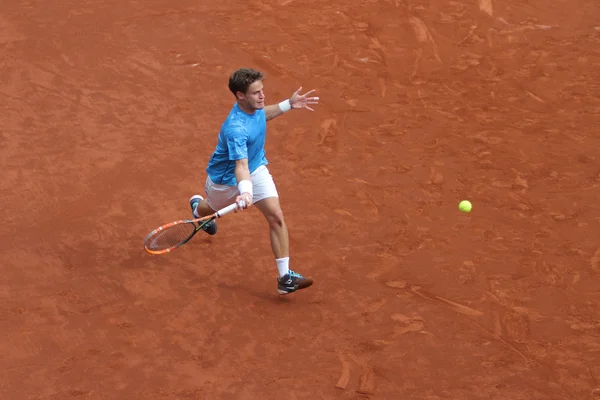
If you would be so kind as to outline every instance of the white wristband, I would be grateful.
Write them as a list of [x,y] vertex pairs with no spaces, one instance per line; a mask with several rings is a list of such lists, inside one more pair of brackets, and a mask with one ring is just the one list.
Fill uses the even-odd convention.
[[252,195],[253,197],[253,186],[251,181],[249,180],[243,180],[238,183],[238,189],[240,193],[241,194],[245,193],[249,193],[251,197]]
[[291,104],[289,100],[289,99],[279,103],[279,107],[283,113],[287,112],[287,111],[291,110]]

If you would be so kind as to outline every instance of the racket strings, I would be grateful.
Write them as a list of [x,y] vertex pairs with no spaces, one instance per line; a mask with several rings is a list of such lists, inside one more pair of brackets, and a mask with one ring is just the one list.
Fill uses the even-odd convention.
[[191,223],[181,223],[172,225],[162,230],[158,230],[147,239],[146,247],[150,250],[157,251],[169,249],[178,246],[186,241],[194,234],[196,227]]

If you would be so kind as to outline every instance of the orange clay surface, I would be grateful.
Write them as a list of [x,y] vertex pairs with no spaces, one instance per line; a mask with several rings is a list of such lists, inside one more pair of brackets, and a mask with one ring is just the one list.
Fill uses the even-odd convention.
[[[181,0],[31,1],[3,0],[0,12],[0,196],[0,398],[7,400],[221,399],[584,400],[600,398],[600,16],[597,2],[587,0],[353,1],[201,1]],[[228,75],[239,66],[264,70],[268,103],[280,102],[301,86],[322,98],[314,113],[295,110],[269,123],[266,153],[279,190],[291,237],[291,267],[316,279],[313,287],[289,296],[278,296],[267,224],[256,208],[222,218],[217,236],[198,235],[189,244],[163,257],[144,253],[143,237],[158,225],[189,216],[188,197],[203,192],[206,163],[215,146],[217,133],[234,100],[227,88]],[[474,203],[470,215],[457,211],[462,198]]]

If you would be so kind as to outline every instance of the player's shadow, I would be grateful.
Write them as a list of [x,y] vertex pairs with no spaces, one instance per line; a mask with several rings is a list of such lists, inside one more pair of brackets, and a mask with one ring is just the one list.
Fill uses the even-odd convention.
[[252,288],[248,288],[248,285],[220,282],[218,286],[229,291],[235,291],[238,293],[244,292],[248,295],[252,297],[257,298],[266,302],[278,305],[285,304],[289,304],[293,302],[293,298],[294,294],[286,295],[280,295],[271,291],[268,292]]

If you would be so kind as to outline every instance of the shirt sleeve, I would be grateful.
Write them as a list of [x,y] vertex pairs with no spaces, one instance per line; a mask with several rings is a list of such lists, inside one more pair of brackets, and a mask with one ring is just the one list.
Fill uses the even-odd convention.
[[248,135],[247,129],[242,125],[237,125],[237,124],[228,128],[225,134],[229,155],[229,160],[234,161],[241,159],[248,158],[248,149],[247,145]]

